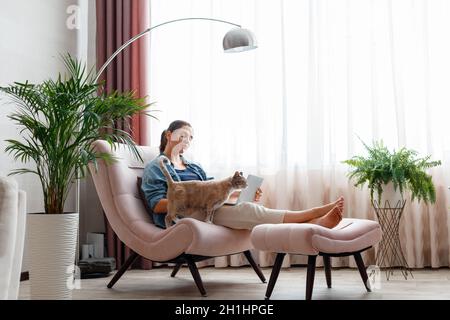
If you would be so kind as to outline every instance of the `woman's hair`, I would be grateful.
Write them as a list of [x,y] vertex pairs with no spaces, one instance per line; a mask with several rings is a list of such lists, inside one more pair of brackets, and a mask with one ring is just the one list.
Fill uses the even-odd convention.
[[164,130],[161,135],[161,141],[159,149],[160,149],[160,153],[164,151],[167,144],[166,132],[172,132],[185,126],[193,127],[188,122],[181,120],[175,120],[177,121],[173,121],[169,126],[168,129]]

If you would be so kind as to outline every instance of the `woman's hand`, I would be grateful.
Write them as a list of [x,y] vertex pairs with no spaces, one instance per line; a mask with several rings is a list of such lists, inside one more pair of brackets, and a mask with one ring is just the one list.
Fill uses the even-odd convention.
[[233,192],[229,197],[228,201],[232,202],[236,202],[239,197],[239,196],[241,192],[240,190],[237,190]]
[[255,194],[254,201],[255,202],[259,202],[261,198],[263,192],[262,192],[261,188],[258,188]]

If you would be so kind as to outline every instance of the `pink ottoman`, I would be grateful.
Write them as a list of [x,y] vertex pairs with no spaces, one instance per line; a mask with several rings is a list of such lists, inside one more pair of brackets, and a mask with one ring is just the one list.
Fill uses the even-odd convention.
[[308,259],[306,293],[306,299],[310,301],[312,294],[316,261],[318,255],[323,256],[327,285],[331,289],[331,257],[337,257],[353,255],[366,289],[370,292],[367,282],[368,279],[365,266],[360,253],[370,248],[381,240],[382,236],[382,232],[380,226],[377,222],[369,220],[344,218],[335,228],[331,229],[312,224],[264,224],[256,226],[253,230],[251,236],[251,240],[255,248],[263,251],[276,252],[277,254],[266,293],[266,299],[270,298],[272,292],[280,271],[283,259],[286,253],[295,254],[308,255]]

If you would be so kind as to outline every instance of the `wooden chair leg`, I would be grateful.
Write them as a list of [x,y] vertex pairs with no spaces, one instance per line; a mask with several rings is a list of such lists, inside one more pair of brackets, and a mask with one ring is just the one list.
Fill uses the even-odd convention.
[[266,301],[267,300],[269,299],[271,295],[276,282],[281,269],[282,263],[285,256],[285,253],[278,253],[275,260],[272,270],[268,285],[265,296]]
[[331,257],[326,255],[323,256],[324,267],[326,279],[327,284],[328,288],[330,288],[332,287],[331,274]]
[[266,279],[261,270],[254,260],[249,250],[248,250],[243,253],[256,273],[260,279],[263,283],[266,283]]
[[309,255],[311,256],[308,256],[307,278],[306,291],[305,299],[307,300],[311,300],[312,296],[314,281],[315,274],[316,260],[317,256],[313,255]]
[[202,296],[206,297],[207,295],[206,291],[204,288],[201,277],[194,261],[191,257],[187,256],[186,259],[189,269],[200,292]]
[[369,286],[368,285],[368,278],[365,266],[360,252],[358,252],[353,254],[355,261],[358,267],[358,269],[365,287],[368,292],[371,292],[371,290]]
[[121,267],[116,273],[113,278],[109,283],[107,286],[107,288],[112,288],[113,286],[121,277],[128,269],[133,262],[139,257],[139,255],[133,251],[132,251],[129,257]]
[[171,277],[175,277],[178,272],[182,266],[182,263],[177,263],[173,270],[171,274]]

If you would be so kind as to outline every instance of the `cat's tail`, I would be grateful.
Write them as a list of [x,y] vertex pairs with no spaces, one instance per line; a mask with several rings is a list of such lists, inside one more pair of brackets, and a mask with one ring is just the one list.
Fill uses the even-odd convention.
[[165,164],[169,162],[169,160],[167,157],[163,156],[161,156],[159,162],[160,167],[167,180],[168,185],[172,185],[174,182],[174,181],[171,176]]

